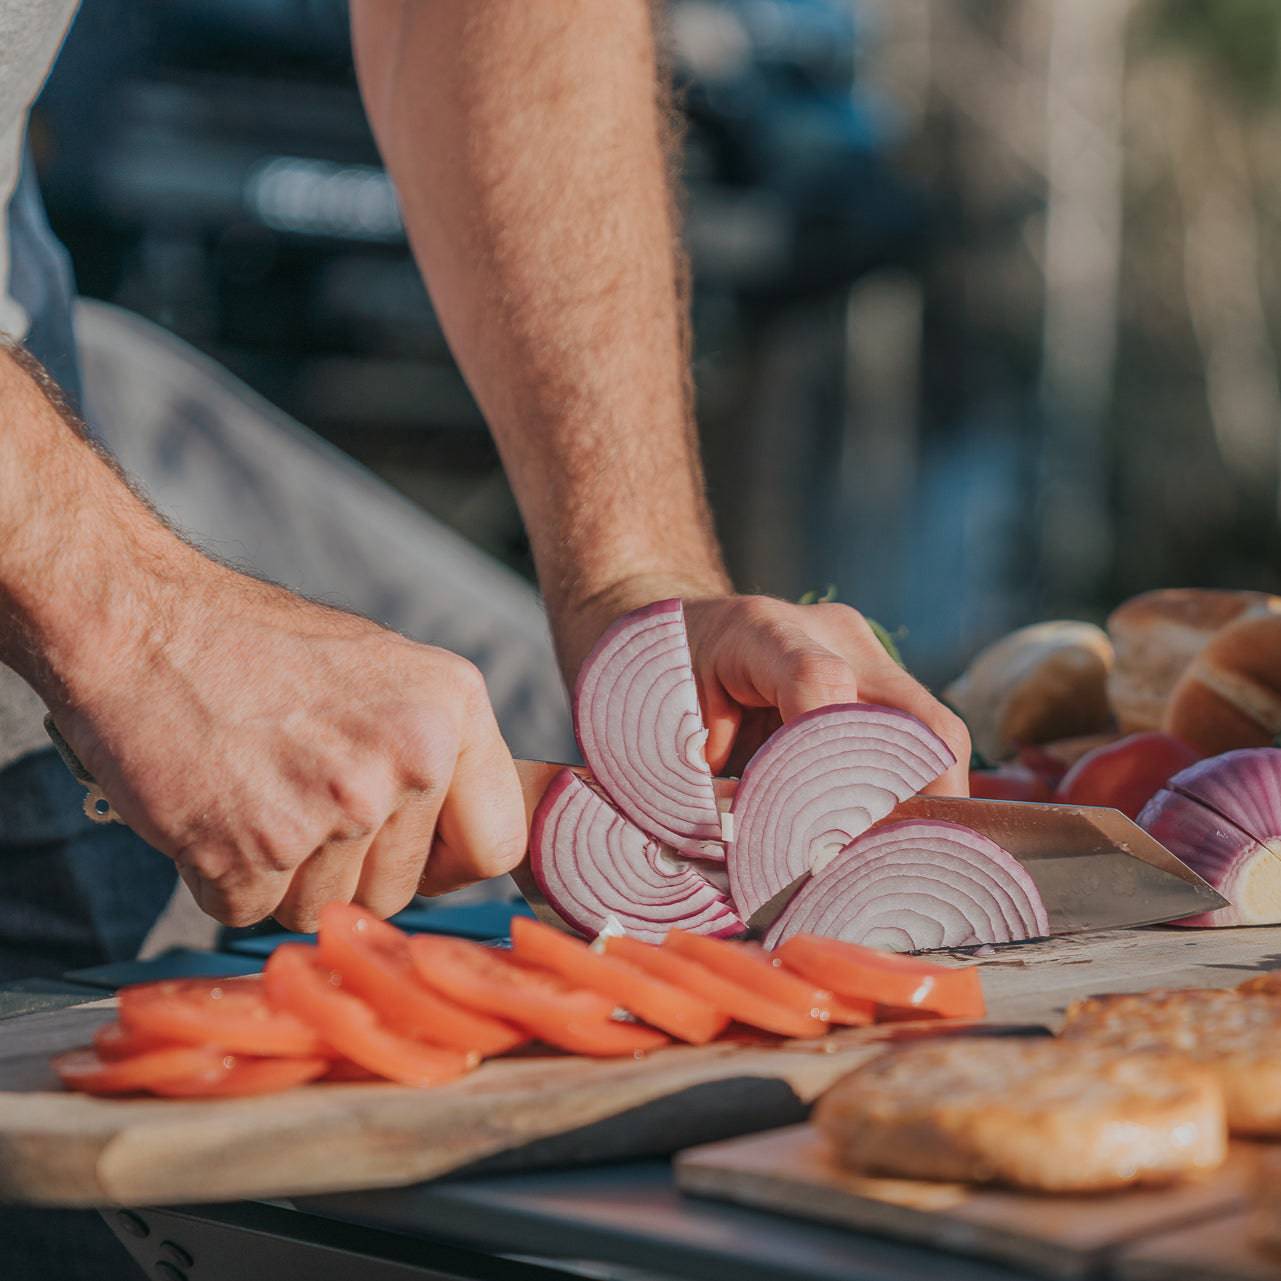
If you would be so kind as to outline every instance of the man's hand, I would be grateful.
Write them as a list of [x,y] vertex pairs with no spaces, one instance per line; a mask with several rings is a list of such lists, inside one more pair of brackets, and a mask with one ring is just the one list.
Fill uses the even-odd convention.
[[408,641],[363,619],[312,604],[175,548],[186,561],[178,591],[152,588],[150,617],[100,660],[82,663],[68,678],[67,697],[53,708],[57,724],[126,823],[175,862],[203,909],[228,924],[245,925],[272,915],[289,928],[313,929],[319,909],[329,900],[358,901],[384,917],[403,908],[419,888],[436,893],[506,872],[520,860],[526,845],[523,806],[512,760],[499,732],[479,671],[457,655]]
[[[686,598],[685,611],[692,659],[708,731],[706,754],[713,772],[737,774],[773,729],[803,713],[829,704],[859,701],[883,704],[911,712],[941,736],[957,758],[957,764],[926,790],[942,795],[967,795],[970,740],[963,722],[893,661],[859,612],[843,604],[798,605],[767,597],[719,595]],[[564,621],[574,639],[568,651],[580,663],[592,641],[615,616],[653,600],[655,583],[644,590],[628,589],[593,602],[592,608]]]
[[525,852],[526,832],[520,787],[477,669],[461,657],[409,641],[361,618],[314,604],[210,561],[172,534],[79,434],[73,421],[42,393],[38,375],[20,354],[0,356],[0,659],[19,671],[43,697],[61,731],[126,823],[175,862],[203,908],[226,923],[243,925],[273,914],[287,927],[310,928],[325,901],[354,899],[384,916],[404,907],[419,886],[436,893],[509,870]]

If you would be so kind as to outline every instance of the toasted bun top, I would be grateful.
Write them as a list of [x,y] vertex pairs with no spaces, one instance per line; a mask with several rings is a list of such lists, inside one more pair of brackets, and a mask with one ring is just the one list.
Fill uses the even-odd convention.
[[1104,684],[1113,659],[1112,644],[1102,630],[1092,624],[1067,619],[1029,625],[1000,639],[976,656],[965,673],[945,691],[945,697],[967,721],[976,747],[987,759],[998,760],[1009,754],[1018,742],[1038,742],[1097,731],[1108,722]]
[[1259,617],[1249,617],[1233,624],[1215,635],[1203,651],[1197,664],[1197,668],[1217,668],[1233,672],[1274,690],[1281,690],[1281,614],[1270,614]]
[[1281,599],[1264,592],[1189,588],[1152,590],[1132,598],[1113,611],[1107,622],[1107,631],[1115,636],[1128,629],[1163,623],[1203,632],[1213,632],[1245,615],[1281,612]]

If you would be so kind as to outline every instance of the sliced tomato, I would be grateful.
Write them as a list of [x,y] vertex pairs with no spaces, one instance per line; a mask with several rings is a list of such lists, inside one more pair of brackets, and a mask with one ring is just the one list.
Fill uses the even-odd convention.
[[404,1035],[463,1052],[489,1056],[503,1053],[528,1039],[527,1034],[511,1024],[460,1006],[422,983],[409,958],[406,935],[359,906],[334,902],[321,911],[317,946],[322,960],[342,977],[344,986],[367,1002],[387,1026]]
[[971,770],[969,776],[970,796],[980,798],[1026,801],[1048,801],[1052,796],[1053,788],[1044,775],[1029,768],[1021,763],[1010,763],[987,769]]
[[888,953],[850,943],[809,936],[799,936],[784,941],[775,952],[778,958],[790,969],[811,982],[821,982],[844,998],[871,1001],[883,1006],[928,1013],[949,1018],[982,1018],[986,1010],[978,968],[974,967],[945,967],[914,957]]
[[695,1044],[706,1044],[726,1026],[729,1017],[701,997],[614,956],[600,955],[584,942],[528,917],[515,917],[511,923],[512,952],[519,961],[549,969],[567,981],[589,989],[611,999],[637,1017],[680,1040]]
[[272,953],[263,975],[267,998],[276,1011],[285,1011],[311,1028],[324,1043],[348,1059],[390,1081],[418,1087],[434,1086],[458,1077],[474,1065],[475,1059],[455,1051],[429,1046],[392,1031],[380,1022],[373,1010],[357,997],[341,989],[341,978],[322,964],[315,949],[304,944],[283,944]]
[[350,1060],[340,1058],[331,1062],[328,1070],[323,1079],[325,1083],[365,1083],[380,1080],[378,1076]]
[[673,985],[695,994],[740,1023],[782,1036],[804,1038],[821,1034],[825,1027],[820,1021],[781,1005],[697,962],[668,949],[625,937],[607,938],[605,945],[608,954],[624,960]]
[[330,1061],[322,1058],[303,1059],[299,1058],[284,1059],[233,1057],[225,1073],[214,1077],[200,1076],[157,1082],[150,1087],[153,1094],[169,1098],[218,1097],[238,1097],[279,1093],[302,1085],[323,1076],[331,1066]]
[[778,965],[757,945],[736,943],[671,929],[665,937],[663,946],[702,965],[809,1021],[810,1035],[820,1035],[828,1029],[833,995],[830,990],[816,987]]
[[93,1047],[103,1059],[118,1060],[153,1050],[171,1047],[174,1042],[132,1031],[117,1020],[98,1027],[93,1036]]
[[652,1050],[668,1042],[661,1032],[613,1020],[614,1000],[569,985],[552,973],[526,968],[491,948],[453,938],[422,935],[409,940],[409,952],[422,980],[456,1001],[489,1014],[512,1021],[545,1042],[576,1053],[595,1056],[631,1055]]
[[229,1068],[229,1058],[221,1052],[207,1047],[180,1046],[154,1050],[115,1060],[104,1059],[93,1049],[72,1050],[55,1057],[52,1062],[53,1069],[67,1088],[91,1094],[111,1095],[136,1093],[153,1089],[164,1082],[199,1078],[211,1082],[226,1074]]
[[190,979],[164,981],[123,988],[119,994],[121,1022],[127,1030],[141,1036],[188,1045],[214,1045],[225,1052],[270,1057],[326,1057],[327,1049],[308,1025],[291,1014],[271,1007],[261,984],[219,980]]

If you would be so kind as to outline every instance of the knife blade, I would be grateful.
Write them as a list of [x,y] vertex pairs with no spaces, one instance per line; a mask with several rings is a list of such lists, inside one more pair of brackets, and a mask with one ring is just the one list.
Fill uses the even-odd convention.
[[926,818],[959,823],[989,837],[1019,861],[1032,877],[1044,901],[1053,935],[1163,923],[1225,906],[1228,900],[1127,816],[1111,808],[968,798],[917,796],[897,807],[891,818]]
[[[1052,936],[1163,923],[1223,907],[1227,900],[1132,820],[1113,808],[921,795],[902,803],[884,822],[918,817],[958,823],[989,837],[1023,864],[1040,892],[1048,914]],[[529,817],[561,764],[517,760],[516,764]],[[735,780],[717,779],[718,792],[724,797],[733,795]],[[530,876],[516,876],[523,893],[532,882]],[[589,770],[572,767],[587,778]]]

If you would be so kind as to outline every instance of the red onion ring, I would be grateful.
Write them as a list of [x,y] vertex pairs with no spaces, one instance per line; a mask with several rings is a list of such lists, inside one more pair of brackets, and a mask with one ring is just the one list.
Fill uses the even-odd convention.
[[914,795],[955,763],[955,757],[936,734],[908,712],[866,704],[845,704],[826,707],[801,716],[778,729],[747,764],[733,801],[728,861],[732,900],[746,920],[805,876],[816,871],[909,796]]
[[660,841],[693,856],[723,860],[721,818],[704,750],[707,733],[701,713],[680,600],[653,603],[620,619],[603,634],[581,668],[574,694],[575,729],[583,758],[618,809],[637,826]]
[[573,928],[589,938],[600,933],[612,917],[630,936],[658,943],[671,928],[719,936],[743,934],[745,927],[725,896],[688,863],[623,818],[608,802],[567,768],[554,777],[536,809],[531,823],[530,865],[537,884],[550,906]]
[[771,948],[797,934],[811,934],[898,952],[1010,942],[1049,935],[1049,922],[1038,890],[1023,866],[992,840],[960,825],[926,818],[887,823],[861,836],[801,889],[767,934],[764,944]]

